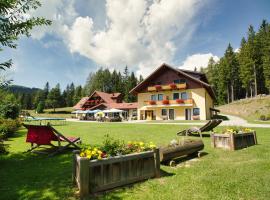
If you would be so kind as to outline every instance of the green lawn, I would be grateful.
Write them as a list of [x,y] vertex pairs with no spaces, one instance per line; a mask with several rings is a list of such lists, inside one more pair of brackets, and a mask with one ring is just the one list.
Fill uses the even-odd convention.
[[[196,162],[189,162],[188,166],[183,163],[176,168],[171,168],[167,166],[161,166],[164,173],[163,177],[157,179],[153,179],[124,188],[115,190],[111,192],[95,197],[99,199],[145,199],[149,200],[170,199],[258,199],[269,199],[270,189],[270,129],[256,129],[258,138],[259,145],[233,152],[210,148],[210,138],[204,138],[206,155],[201,158]],[[11,154],[0,157],[0,199],[62,199],[78,199],[77,192],[77,188],[72,185],[71,178],[71,153],[59,155],[51,158],[39,155],[25,154],[21,153],[29,147],[25,142],[25,137],[26,131],[22,128],[16,135],[7,142],[10,146]],[[65,126],[58,126],[55,128],[68,135],[80,136],[84,143],[95,144],[100,144],[105,133],[124,140],[137,140],[152,141],[160,145],[168,143],[171,139],[175,138],[175,133],[185,126],[170,125],[130,124],[96,123],[69,123]]]

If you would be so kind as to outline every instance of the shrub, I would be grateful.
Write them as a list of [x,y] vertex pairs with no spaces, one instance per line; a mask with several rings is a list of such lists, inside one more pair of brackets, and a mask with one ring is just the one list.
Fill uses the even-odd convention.
[[20,122],[18,120],[6,119],[0,119],[0,134],[2,138],[2,139],[6,139],[6,138],[10,137],[16,132],[20,125]]
[[37,109],[36,107],[36,112],[39,113],[43,113],[44,111],[45,105],[44,101],[40,101],[38,104]]
[[266,116],[265,115],[261,115],[259,118],[260,120],[265,121],[266,120]]
[[270,120],[270,115],[269,113],[266,117],[266,120]]

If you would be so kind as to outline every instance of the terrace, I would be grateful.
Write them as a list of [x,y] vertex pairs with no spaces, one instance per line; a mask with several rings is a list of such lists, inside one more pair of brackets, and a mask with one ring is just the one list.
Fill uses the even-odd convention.
[[147,89],[148,92],[162,91],[171,90],[176,90],[187,89],[187,84],[185,83],[178,84],[172,83],[173,84],[161,85],[149,86]]

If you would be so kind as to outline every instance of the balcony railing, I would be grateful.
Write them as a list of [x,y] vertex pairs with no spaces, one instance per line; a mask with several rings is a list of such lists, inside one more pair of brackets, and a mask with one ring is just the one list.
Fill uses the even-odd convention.
[[177,84],[171,83],[173,84],[163,85],[157,85],[148,87],[147,90],[150,92],[158,91],[171,90],[176,90],[185,89],[187,88],[187,84],[185,83]]
[[187,99],[185,100],[179,99],[175,100],[169,100],[155,101],[151,100],[149,101],[145,101],[146,105],[165,105],[163,106],[170,105],[191,105],[189,104],[193,105],[194,104],[194,100],[192,99]]

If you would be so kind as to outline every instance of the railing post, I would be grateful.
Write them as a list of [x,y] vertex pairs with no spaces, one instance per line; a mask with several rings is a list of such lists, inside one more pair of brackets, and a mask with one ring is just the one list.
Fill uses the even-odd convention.
[[230,137],[231,143],[230,141],[231,146],[231,150],[235,150],[236,149],[235,144],[235,135],[233,132],[231,135],[230,133]]
[[257,144],[257,140],[256,131],[253,131],[254,141],[255,146]]

